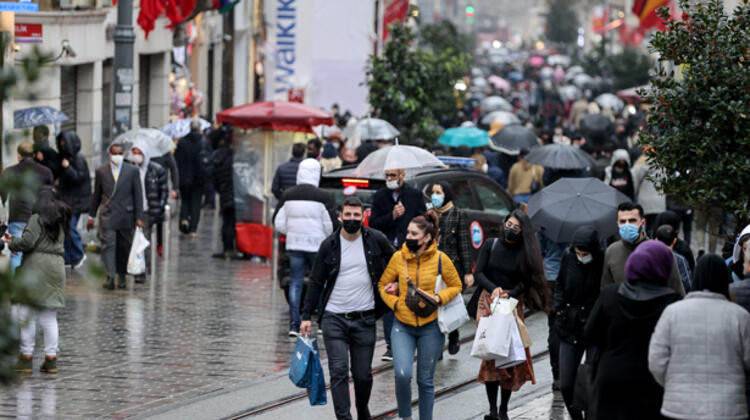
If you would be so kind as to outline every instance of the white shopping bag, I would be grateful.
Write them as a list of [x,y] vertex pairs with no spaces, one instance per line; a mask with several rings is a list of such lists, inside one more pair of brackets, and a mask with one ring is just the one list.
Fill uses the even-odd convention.
[[508,355],[505,357],[501,357],[495,358],[495,368],[506,368],[518,365],[526,361],[526,354],[522,338],[521,337],[517,321],[512,324],[510,334],[510,347]]
[[[446,304],[439,307],[438,310],[438,324],[441,332],[447,334],[459,328],[470,319],[461,293],[460,293]],[[436,280],[435,293],[437,293],[446,287],[442,275],[438,275]]]
[[472,347],[471,356],[484,360],[495,360],[499,358],[508,357],[511,350],[511,336],[514,325],[517,328],[516,320],[513,314],[513,310],[517,304],[517,300],[512,298],[508,299],[495,299],[491,306],[491,315],[480,319]]
[[140,275],[145,274],[146,270],[145,251],[150,244],[143,233],[142,228],[137,228],[134,235],[127,266],[128,275]]

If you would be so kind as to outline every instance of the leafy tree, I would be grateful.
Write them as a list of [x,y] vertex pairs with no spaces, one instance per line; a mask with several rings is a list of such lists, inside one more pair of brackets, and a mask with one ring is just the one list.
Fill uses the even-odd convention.
[[580,63],[588,75],[599,76],[611,80],[613,89],[617,90],[640,86],[648,83],[651,77],[650,72],[653,66],[650,56],[636,49],[628,47],[624,49],[621,53],[610,55],[602,56],[599,49],[592,50],[589,54],[585,55]]
[[578,0],[549,0],[549,7],[546,21],[545,34],[546,39],[551,42],[567,46],[576,44],[578,35],[579,21],[574,7]]
[[[727,16],[721,0],[711,0],[691,6],[689,0],[680,0],[680,6],[684,11],[681,19],[670,20],[668,10],[660,10],[660,16],[667,21],[667,30],[654,35],[650,47],[660,54],[661,69],[648,90],[642,93],[653,106],[647,120],[647,126],[641,137],[641,143],[650,146],[648,153],[651,162],[666,175],[658,184],[665,192],[683,200],[696,208],[719,207],[746,220],[749,214],[748,201],[748,186],[750,182],[750,47],[750,5],[746,0]],[[677,77],[673,68],[681,68],[681,76]]]

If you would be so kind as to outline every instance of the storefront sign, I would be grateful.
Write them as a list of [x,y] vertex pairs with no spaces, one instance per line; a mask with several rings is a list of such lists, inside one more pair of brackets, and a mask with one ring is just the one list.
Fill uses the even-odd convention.
[[21,13],[38,12],[39,9],[38,4],[28,0],[22,0],[20,1],[0,1],[0,12],[17,12]]
[[30,23],[15,23],[15,43],[42,43],[43,39],[43,28],[42,24]]

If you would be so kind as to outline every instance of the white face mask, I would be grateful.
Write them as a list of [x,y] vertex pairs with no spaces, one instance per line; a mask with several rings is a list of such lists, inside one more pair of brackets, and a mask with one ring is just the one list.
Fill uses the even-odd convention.
[[483,173],[487,173],[489,168],[488,164],[486,163],[484,163],[481,168],[481,169]]
[[593,256],[590,254],[588,254],[584,256],[583,257],[577,254],[576,255],[576,256],[579,262],[580,262],[583,264],[588,264],[592,262],[593,260]]
[[399,188],[400,188],[400,184],[398,180],[387,180],[386,183],[387,188],[391,190],[395,190]]
[[111,155],[110,158],[111,162],[114,164],[119,166],[123,161],[124,158],[123,155]]
[[137,165],[141,165],[144,161],[144,156],[142,155],[131,155],[129,160],[133,163]]

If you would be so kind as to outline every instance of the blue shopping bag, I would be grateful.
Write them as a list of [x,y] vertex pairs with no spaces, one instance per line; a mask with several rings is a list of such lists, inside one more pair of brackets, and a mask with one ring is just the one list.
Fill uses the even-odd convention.
[[298,387],[302,388],[306,388],[310,385],[312,376],[312,355],[317,353],[317,347],[314,340],[302,337],[299,337],[296,343],[295,348],[291,356],[290,362],[289,375],[290,380]]
[[307,388],[310,405],[325,405],[327,402],[325,380],[323,371],[318,351],[316,351],[311,355],[310,368],[310,383]]

